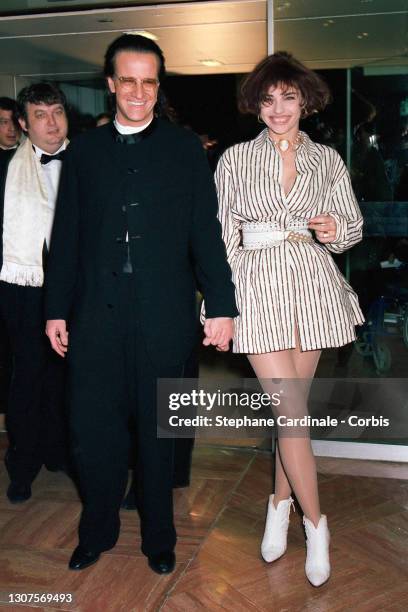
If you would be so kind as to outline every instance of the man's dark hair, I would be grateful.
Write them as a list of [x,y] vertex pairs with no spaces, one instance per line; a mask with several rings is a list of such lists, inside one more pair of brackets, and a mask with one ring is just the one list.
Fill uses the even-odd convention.
[[1,110],[12,111],[13,115],[13,117],[16,116],[17,110],[17,104],[15,100],[11,98],[7,97],[0,97],[0,108]]
[[[115,74],[115,58],[117,53],[121,52],[150,53],[154,54],[158,60],[158,78],[161,85],[166,78],[165,61],[163,53],[159,46],[153,41],[141,35],[124,34],[113,41],[109,46],[105,54],[104,69],[105,78],[109,77],[113,78]],[[167,103],[160,86],[158,93],[158,98],[155,110],[156,114],[160,116],[167,115]]]
[[17,108],[18,116],[27,122],[27,104],[44,104],[48,105],[61,104],[66,111],[67,104],[66,97],[56,84],[49,82],[41,82],[39,83],[34,83],[22,89],[19,93],[17,99]]
[[124,34],[113,41],[108,48],[105,55],[104,68],[104,73],[105,77],[113,77],[115,73],[115,66],[114,62],[116,54],[123,51],[142,53],[153,53],[158,59],[159,65],[158,78],[161,83],[165,77],[165,59],[162,51],[158,45],[153,41],[145,37],[140,35]]

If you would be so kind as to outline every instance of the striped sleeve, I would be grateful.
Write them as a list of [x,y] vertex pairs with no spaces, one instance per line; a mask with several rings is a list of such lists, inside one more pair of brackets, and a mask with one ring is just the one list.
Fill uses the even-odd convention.
[[337,228],[335,241],[326,244],[327,249],[334,253],[341,253],[361,241],[362,237],[362,232],[363,218],[354,193],[348,171],[343,161],[338,154],[336,155],[334,173],[335,178],[331,195],[331,209],[327,212],[335,219]]
[[229,149],[223,154],[218,163],[215,175],[215,179],[219,205],[218,216],[222,226],[222,236],[226,246],[227,258],[230,265],[240,242],[240,233],[237,223],[233,220],[232,209],[235,198],[236,189],[233,181],[231,169],[231,164],[230,160],[232,149]]

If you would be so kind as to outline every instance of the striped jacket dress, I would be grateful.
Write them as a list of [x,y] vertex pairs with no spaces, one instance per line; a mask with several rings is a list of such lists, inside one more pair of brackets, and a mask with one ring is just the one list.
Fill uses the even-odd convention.
[[[236,297],[239,315],[235,320],[233,351],[237,353],[258,354],[294,348],[297,328],[302,351],[341,346],[355,340],[355,326],[363,323],[364,319],[355,293],[338,269],[330,253],[341,253],[361,240],[363,219],[351,186],[350,177],[343,161],[334,149],[313,142],[305,133],[301,131],[301,143],[296,152],[297,177],[291,190],[286,196],[280,181],[283,168],[282,159],[265,129],[252,141],[232,146],[220,158],[215,177],[219,201],[219,218],[236,289]],[[246,251],[241,244],[241,227],[243,223],[274,222],[283,231],[322,213],[332,214],[338,224],[335,242],[325,245],[315,241],[309,243],[282,241],[276,246]]]

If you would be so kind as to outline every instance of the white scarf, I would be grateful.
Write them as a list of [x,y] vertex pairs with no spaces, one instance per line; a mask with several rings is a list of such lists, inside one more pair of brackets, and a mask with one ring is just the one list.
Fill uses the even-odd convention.
[[44,277],[42,257],[44,239],[49,245],[53,221],[55,202],[49,202],[46,185],[40,161],[33,151],[31,141],[27,138],[24,143],[20,145],[9,164],[5,188],[4,201],[3,244],[3,264],[0,274],[0,280],[18,285],[39,287],[43,285]]

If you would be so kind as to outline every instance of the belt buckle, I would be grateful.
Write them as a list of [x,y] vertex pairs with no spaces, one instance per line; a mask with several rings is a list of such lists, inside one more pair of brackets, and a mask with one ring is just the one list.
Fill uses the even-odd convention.
[[286,238],[289,242],[297,242],[310,243],[312,240],[310,235],[305,233],[305,234],[291,230],[288,234]]

